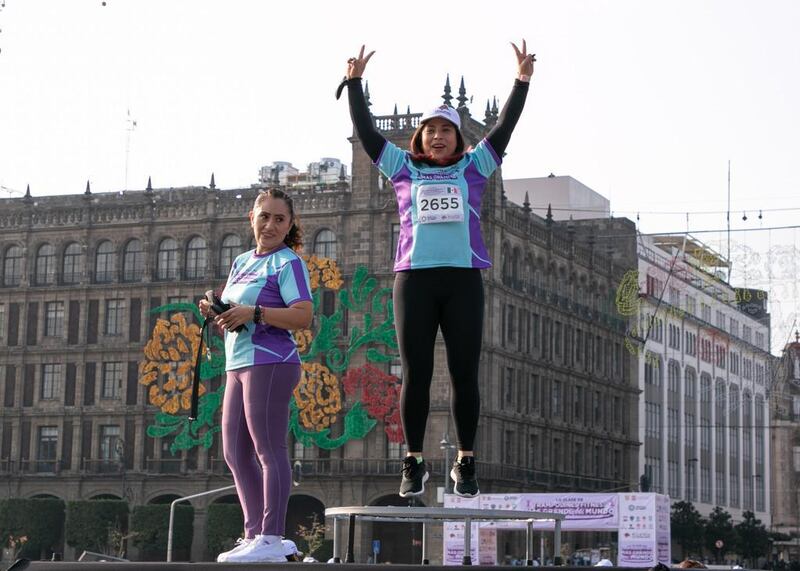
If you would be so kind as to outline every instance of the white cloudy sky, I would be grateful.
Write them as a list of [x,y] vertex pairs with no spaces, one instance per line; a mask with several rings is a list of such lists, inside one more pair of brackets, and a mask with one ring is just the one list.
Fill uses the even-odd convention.
[[[800,210],[800,184],[794,170],[800,156],[800,52],[800,3],[794,1],[688,0],[661,1],[547,0],[436,3],[416,0],[397,2],[368,1],[122,0],[90,0],[4,0],[0,24],[0,185],[41,195],[82,192],[88,178],[96,192],[125,189],[127,111],[138,125],[130,134],[127,188],[143,188],[149,175],[156,187],[206,185],[213,170],[222,189],[255,183],[259,166],[283,159],[300,167],[328,155],[350,162],[350,124],[345,102],[332,98],[346,61],[362,42],[377,51],[367,70],[375,115],[390,113],[395,105],[418,112],[438,103],[447,72],[455,86],[463,74],[475,117],[482,118],[487,97],[506,98],[516,69],[509,41],[525,38],[538,58],[532,92],[509,148],[503,176],[514,178],[554,174],[572,176],[611,199],[614,213],[640,219],[643,231],[686,230],[686,214],[658,214],[688,211],[691,230],[725,227],[727,163],[731,160],[733,228],[793,225]],[[794,230],[735,233],[734,243],[765,251],[777,245],[798,248],[800,239]],[[797,309],[796,260],[786,280],[794,314]],[[752,213],[765,209],[761,222]]]

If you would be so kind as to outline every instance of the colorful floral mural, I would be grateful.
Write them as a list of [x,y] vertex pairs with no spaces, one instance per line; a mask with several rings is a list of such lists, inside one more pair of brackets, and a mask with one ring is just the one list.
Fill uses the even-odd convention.
[[[302,445],[331,449],[339,447],[349,440],[363,438],[379,421],[383,421],[388,440],[395,442],[403,442],[398,405],[401,380],[373,364],[386,364],[398,358],[390,288],[380,288],[365,266],[357,266],[348,290],[335,260],[313,255],[304,258],[308,266],[315,318],[312,328],[294,332],[302,364],[302,374],[291,403],[290,430]],[[210,447],[219,428],[217,414],[224,392],[224,385],[212,392],[206,387],[209,380],[224,373],[224,344],[218,333],[209,334],[206,340],[209,348],[201,362],[198,419],[188,421],[194,360],[200,340],[200,327],[195,323],[187,323],[185,315],[192,314],[198,323],[203,323],[198,310],[193,304],[177,303],[154,308],[151,313],[170,312],[169,319],[158,318],[144,351],[145,358],[139,366],[139,382],[148,387],[149,402],[160,409],[146,434],[155,438],[175,436],[170,448],[172,453],[197,446]],[[362,351],[366,364],[351,368],[351,361]],[[341,423],[336,436],[332,436],[336,423]]]
[[[147,435],[154,438],[162,438],[173,435],[170,451],[174,454],[179,450],[200,446],[211,448],[214,434],[221,431],[214,413],[220,408],[224,391],[224,385],[214,392],[209,392],[205,382],[200,383],[198,417],[193,421],[187,419],[191,404],[191,389],[196,351],[200,342],[200,327],[194,323],[187,324],[186,315],[193,315],[198,323],[202,323],[202,317],[195,305],[187,303],[174,303],[153,308],[152,313],[170,312],[169,319],[158,318],[144,350],[145,359],[139,363],[139,383],[148,387],[149,402],[160,409],[155,416],[155,423],[147,427]],[[224,343],[218,335],[207,335],[205,354],[200,365],[200,380],[205,381],[224,373]]]

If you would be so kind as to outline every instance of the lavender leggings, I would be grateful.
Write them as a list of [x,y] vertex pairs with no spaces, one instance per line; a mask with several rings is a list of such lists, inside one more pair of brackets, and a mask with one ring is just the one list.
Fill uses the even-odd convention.
[[289,412],[289,400],[300,376],[300,365],[283,363],[249,367],[228,371],[222,410],[222,434],[224,457],[232,472],[244,516],[245,537],[251,538],[257,535],[283,535],[288,501],[291,485],[291,473],[286,442]]

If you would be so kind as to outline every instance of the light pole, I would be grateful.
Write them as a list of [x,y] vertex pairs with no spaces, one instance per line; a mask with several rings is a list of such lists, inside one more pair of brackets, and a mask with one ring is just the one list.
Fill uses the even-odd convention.
[[[457,447],[449,441],[447,433],[444,433],[440,443],[440,447],[444,452],[444,494],[448,493],[449,476],[450,458],[450,451],[455,449]],[[444,497],[443,502],[444,504]]]
[[125,444],[122,438],[117,438],[114,444],[114,452],[116,456],[116,459],[121,476],[122,488],[121,499],[125,499],[125,488],[126,484],[125,477],[125,473],[124,450]]

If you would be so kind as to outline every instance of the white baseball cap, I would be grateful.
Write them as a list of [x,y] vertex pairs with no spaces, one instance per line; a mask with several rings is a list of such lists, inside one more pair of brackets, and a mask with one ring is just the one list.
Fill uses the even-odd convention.
[[437,117],[442,118],[451,122],[460,130],[461,126],[460,117],[457,111],[451,107],[444,104],[423,114],[420,120],[421,124],[428,120]]
[[284,549],[284,556],[290,556],[299,553],[298,549],[294,541],[287,539],[283,539],[282,542]]

